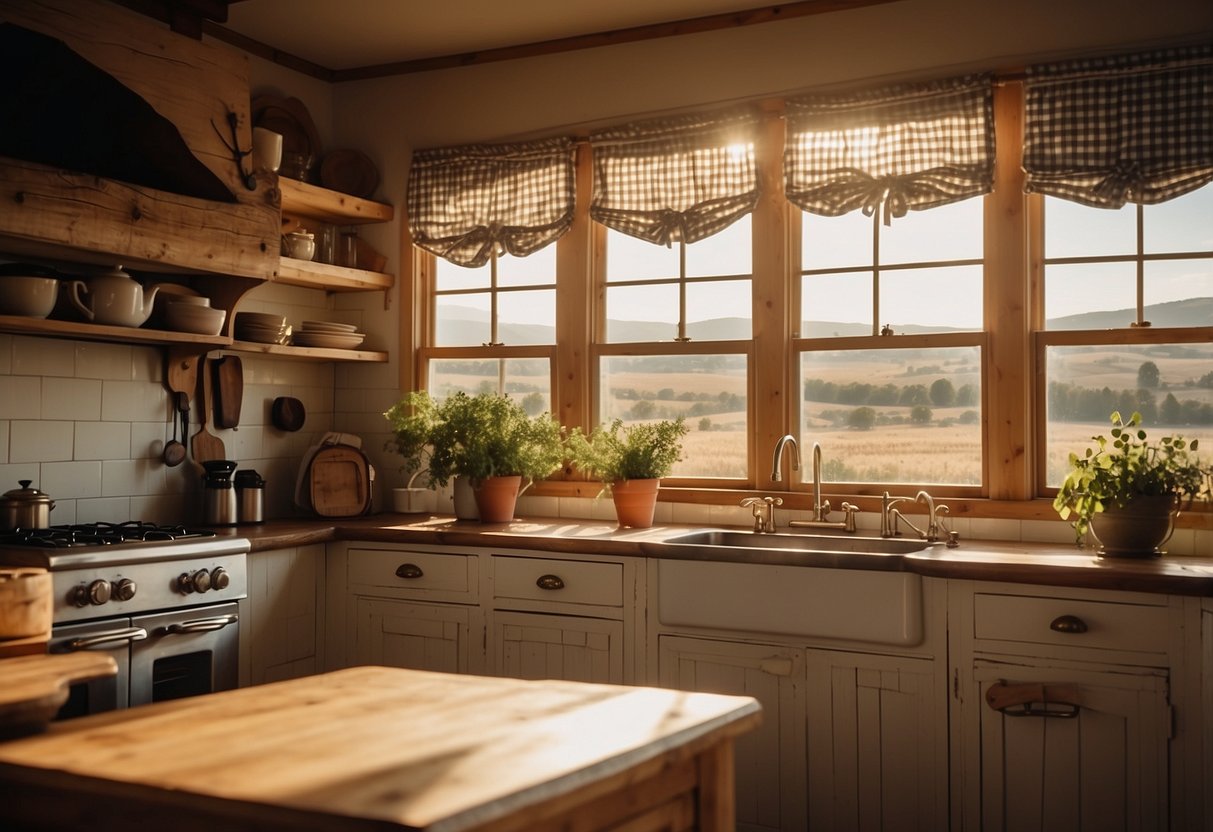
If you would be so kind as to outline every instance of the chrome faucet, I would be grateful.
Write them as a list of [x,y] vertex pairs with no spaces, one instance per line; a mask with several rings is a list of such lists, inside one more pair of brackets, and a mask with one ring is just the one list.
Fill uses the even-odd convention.
[[791,444],[794,453],[791,458],[793,470],[799,470],[801,457],[798,441],[790,434],[786,434],[779,439],[775,446],[773,455],[771,477],[772,482],[778,482],[782,480],[781,461],[785,445]]
[[[886,538],[901,535],[899,524],[903,523],[911,528],[919,537],[928,542],[936,542],[941,539],[941,532],[947,548],[955,548],[959,545],[957,532],[945,528],[940,518],[950,513],[949,506],[942,504],[936,504],[932,496],[924,490],[919,490],[913,498],[903,496],[893,498],[887,490],[882,496],[881,515],[881,537]],[[900,511],[895,505],[908,501],[925,503],[927,510],[927,522],[925,528],[919,528]]]

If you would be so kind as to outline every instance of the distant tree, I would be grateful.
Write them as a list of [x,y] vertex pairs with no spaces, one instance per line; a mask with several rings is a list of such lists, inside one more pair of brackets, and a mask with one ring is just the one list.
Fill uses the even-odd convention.
[[1155,363],[1151,361],[1146,361],[1140,365],[1137,375],[1137,384],[1138,388],[1154,389],[1159,386],[1160,378],[1160,373],[1159,369]]
[[547,408],[544,396],[538,392],[533,392],[528,394],[521,399],[520,405],[528,416],[536,416],[544,412]]
[[956,391],[954,386],[950,380],[946,378],[941,378],[933,382],[929,390],[929,394],[932,404],[938,407],[950,407],[955,403],[956,397]]
[[1212,371],[1201,376],[1197,383],[1198,386],[1206,388],[1213,388],[1213,371]]
[[1182,408],[1179,401],[1172,393],[1168,393],[1159,408],[1159,419],[1164,424],[1174,425],[1180,423],[1182,416]]
[[655,416],[657,409],[656,405],[650,400],[642,399],[634,404],[629,412],[631,419],[649,419]]
[[978,403],[978,399],[977,388],[972,384],[963,384],[956,392],[955,406],[970,407]]
[[704,417],[699,420],[698,425],[698,430],[703,432],[710,431],[712,427],[711,419],[707,417]]
[[899,404],[903,406],[924,405],[930,405],[930,397],[926,386],[921,384],[915,384],[902,387]]
[[657,399],[665,401],[675,400],[675,391],[671,388],[666,387],[659,390],[656,395]]
[[850,413],[847,421],[849,427],[859,430],[870,430],[875,426],[877,414],[873,408],[867,406],[864,406],[853,409]]
[[915,424],[927,424],[931,422],[933,416],[931,408],[924,405],[916,405],[911,409],[910,416],[911,422]]
[[980,417],[978,411],[974,410],[965,410],[960,416],[958,420],[961,424],[974,424],[978,422]]

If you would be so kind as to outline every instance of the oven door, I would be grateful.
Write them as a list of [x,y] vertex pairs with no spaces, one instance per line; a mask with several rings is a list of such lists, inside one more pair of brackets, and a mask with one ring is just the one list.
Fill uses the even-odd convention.
[[148,632],[141,627],[133,626],[129,618],[120,617],[93,622],[55,626],[49,646],[50,653],[67,653],[87,650],[107,653],[113,657],[117,666],[116,675],[76,684],[70,687],[68,699],[57,714],[56,719],[65,719],[127,707],[129,690],[130,644],[147,638]]
[[238,605],[233,602],[179,611],[132,617],[132,626],[147,630],[147,638],[133,644],[131,649],[129,703],[133,706],[181,698],[235,688],[238,680]]

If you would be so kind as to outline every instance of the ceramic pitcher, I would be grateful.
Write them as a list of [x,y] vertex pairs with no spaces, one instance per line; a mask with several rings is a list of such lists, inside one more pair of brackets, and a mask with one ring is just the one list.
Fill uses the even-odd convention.
[[[113,270],[90,278],[87,284],[83,281],[71,281],[69,299],[89,320],[99,324],[134,327],[141,326],[151,314],[155,297],[159,290],[158,286],[152,287],[145,292],[144,288],[118,265]],[[81,297],[81,290],[87,295],[88,304]]]

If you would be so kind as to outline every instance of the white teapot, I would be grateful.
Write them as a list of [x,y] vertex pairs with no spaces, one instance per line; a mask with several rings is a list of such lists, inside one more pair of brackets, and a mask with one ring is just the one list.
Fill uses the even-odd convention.
[[[113,270],[90,278],[87,284],[83,281],[71,281],[69,299],[89,320],[99,324],[134,327],[141,326],[151,315],[154,299],[159,290],[159,286],[154,286],[145,292],[144,288],[118,265]],[[80,295],[82,288],[88,296],[90,302],[87,306]]]

